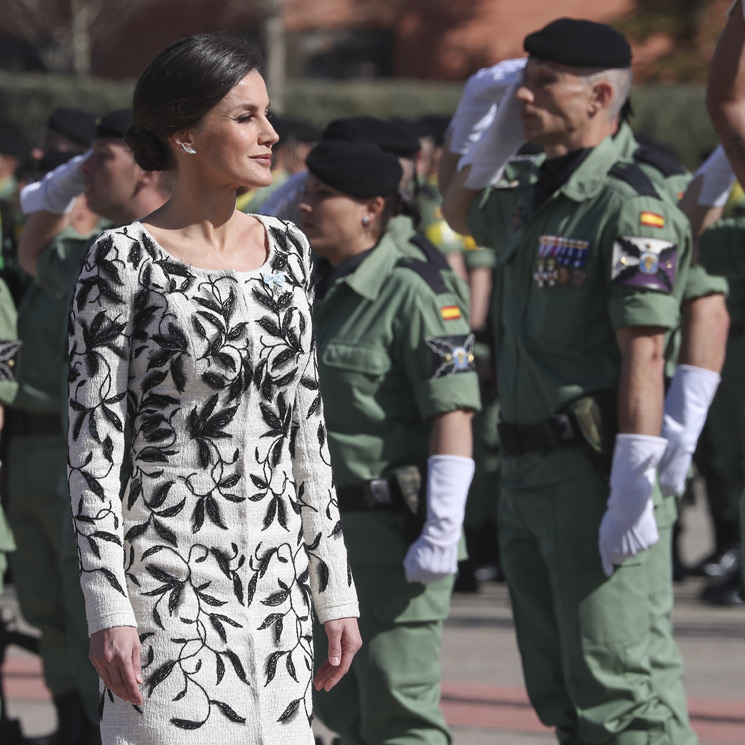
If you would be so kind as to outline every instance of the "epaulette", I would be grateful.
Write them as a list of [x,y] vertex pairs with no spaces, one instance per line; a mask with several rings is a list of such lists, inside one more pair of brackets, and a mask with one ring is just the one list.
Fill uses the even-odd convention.
[[425,260],[414,259],[409,257],[401,257],[395,265],[414,271],[422,277],[436,294],[449,293],[450,291],[442,276],[442,271],[450,268],[450,266],[442,253],[424,235],[416,234],[408,240],[425,254]]
[[660,196],[653,183],[640,167],[634,163],[624,163],[618,162],[611,167],[609,175],[628,184],[641,196],[648,196],[660,199]]
[[654,168],[666,178],[678,175],[684,175],[688,172],[673,155],[664,152],[658,149],[647,147],[641,144],[634,153],[634,162],[646,164]]

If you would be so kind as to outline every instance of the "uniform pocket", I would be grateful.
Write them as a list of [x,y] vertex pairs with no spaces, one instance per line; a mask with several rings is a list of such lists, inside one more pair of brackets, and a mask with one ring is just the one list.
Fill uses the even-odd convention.
[[388,371],[392,365],[386,349],[381,346],[361,343],[332,342],[324,350],[322,356],[322,363],[328,366],[356,372],[374,375],[380,375]]

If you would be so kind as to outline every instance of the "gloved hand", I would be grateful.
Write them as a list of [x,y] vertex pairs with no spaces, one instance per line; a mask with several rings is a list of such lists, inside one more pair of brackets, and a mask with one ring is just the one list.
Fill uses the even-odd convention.
[[656,477],[657,467],[663,455],[667,443],[662,437],[634,434],[618,434],[616,438],[611,471],[611,489],[606,510],[599,529],[599,548],[603,569],[607,577],[612,575],[614,566],[654,545],[659,539],[651,496]]
[[501,177],[506,164],[524,142],[521,114],[522,105],[515,96],[520,83],[515,83],[507,90],[494,118],[482,132],[478,140],[459,161],[458,167],[460,171],[467,165],[471,166],[470,172],[464,183],[465,187],[477,191],[497,183]]
[[478,139],[481,133],[492,121],[499,105],[510,86],[521,79],[526,59],[509,59],[490,67],[479,70],[468,79],[461,99],[449,126],[450,135],[449,148],[454,154],[465,154]]
[[41,211],[46,211],[61,215],[70,212],[76,199],[84,190],[84,184],[81,166],[91,151],[73,158],[45,175],[40,181],[29,184],[22,189],[20,195],[20,203],[22,211],[26,214]]
[[696,172],[694,178],[701,178],[702,182],[698,200],[698,205],[714,207],[723,207],[726,203],[735,180],[735,176],[728,159],[721,144],[713,151]]
[[667,440],[667,446],[659,465],[659,475],[663,496],[676,496],[683,493],[686,480],[698,439],[705,423],[709,407],[713,399],[721,378],[717,372],[684,364],[678,366],[671,382],[665,401],[665,411],[661,436]]
[[427,503],[427,517],[420,535],[409,548],[403,563],[407,581],[425,584],[440,580],[457,571],[458,548],[465,511],[466,499],[474,471],[474,461],[470,458],[451,455],[435,455],[428,458]]

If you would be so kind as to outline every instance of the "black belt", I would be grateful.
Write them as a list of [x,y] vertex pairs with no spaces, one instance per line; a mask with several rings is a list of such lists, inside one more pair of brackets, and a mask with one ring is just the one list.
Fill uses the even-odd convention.
[[551,417],[543,422],[529,425],[515,425],[503,422],[498,423],[498,430],[503,448],[506,453],[514,456],[537,451],[549,451],[568,446],[578,445],[582,443],[583,439],[572,417],[567,414],[560,414]]
[[26,437],[48,435],[63,435],[62,429],[61,416],[59,412],[49,413],[37,413],[10,409],[7,411],[8,419],[8,425],[10,436],[15,436]]
[[398,510],[406,510],[406,504],[400,486],[395,479],[375,479],[359,484],[337,487],[338,506],[340,511]]

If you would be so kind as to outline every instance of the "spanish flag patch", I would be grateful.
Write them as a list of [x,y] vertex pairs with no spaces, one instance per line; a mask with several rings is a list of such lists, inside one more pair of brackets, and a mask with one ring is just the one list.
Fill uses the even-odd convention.
[[451,305],[449,306],[444,306],[440,308],[441,315],[444,320],[456,320],[461,318],[461,311],[457,305]]
[[640,221],[641,225],[659,228],[664,228],[665,221],[663,216],[652,212],[645,211],[641,212]]

